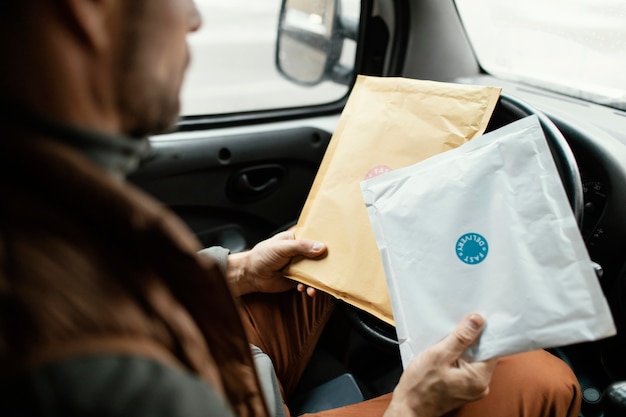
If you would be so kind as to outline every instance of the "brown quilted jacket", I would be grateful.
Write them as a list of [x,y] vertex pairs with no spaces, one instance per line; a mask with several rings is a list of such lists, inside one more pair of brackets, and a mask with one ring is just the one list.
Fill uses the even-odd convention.
[[127,352],[142,355],[198,374],[229,402],[238,416],[263,416],[267,413],[236,304],[217,265],[196,255],[200,244],[176,217],[154,200],[127,183],[114,179],[74,150],[53,140],[3,128],[5,136],[0,142],[0,366],[3,375],[84,353]]

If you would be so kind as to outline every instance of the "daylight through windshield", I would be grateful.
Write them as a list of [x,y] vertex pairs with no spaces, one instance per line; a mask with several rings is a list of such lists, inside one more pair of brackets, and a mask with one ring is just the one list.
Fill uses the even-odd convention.
[[584,99],[626,110],[626,78],[624,74],[626,67],[626,3],[622,0],[455,0],[458,10],[481,67],[488,73],[505,78],[519,81]]

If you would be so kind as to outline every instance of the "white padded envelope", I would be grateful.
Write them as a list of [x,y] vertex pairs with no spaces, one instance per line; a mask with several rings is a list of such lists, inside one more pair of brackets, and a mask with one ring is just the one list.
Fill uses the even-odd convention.
[[485,317],[486,327],[479,341],[466,354],[469,359],[479,360],[541,348],[556,347],[615,335],[615,327],[537,117],[531,116],[411,166],[386,173],[361,183],[362,191],[384,268],[404,366],[416,355],[449,334],[466,314],[476,311]]

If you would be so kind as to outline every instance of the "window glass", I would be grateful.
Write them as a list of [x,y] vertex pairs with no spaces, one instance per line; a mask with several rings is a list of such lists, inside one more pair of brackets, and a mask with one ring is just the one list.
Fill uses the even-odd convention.
[[[312,86],[297,85],[283,77],[276,68],[276,42],[281,0],[194,0],[203,18],[203,26],[198,32],[188,36],[192,59],[182,91],[182,112],[183,116],[220,114],[324,104],[339,100],[347,94],[348,86],[328,81]],[[341,0],[342,16],[359,21],[360,0]],[[340,60],[353,69],[356,45],[351,41],[347,41]]]
[[623,73],[626,66],[626,0],[456,0],[457,7],[481,66],[490,73],[589,100],[626,110],[626,78]]

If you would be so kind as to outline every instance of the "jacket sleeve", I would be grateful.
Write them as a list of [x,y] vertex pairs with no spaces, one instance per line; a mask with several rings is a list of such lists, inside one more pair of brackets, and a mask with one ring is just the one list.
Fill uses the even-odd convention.
[[95,355],[74,358],[32,370],[14,379],[2,381],[0,397],[0,415],[8,417],[29,415],[78,417],[83,416],[116,417],[198,417],[203,416],[234,417],[232,410],[207,383],[193,375],[149,359],[131,356],[113,356]]
[[202,256],[207,256],[211,257],[216,260],[222,272],[222,273],[226,274],[228,255],[230,254],[230,250],[226,248],[219,246],[211,246],[213,247],[208,247],[197,252]]

